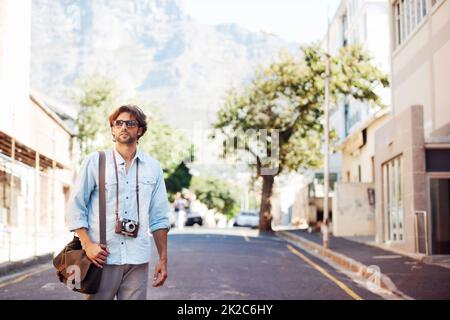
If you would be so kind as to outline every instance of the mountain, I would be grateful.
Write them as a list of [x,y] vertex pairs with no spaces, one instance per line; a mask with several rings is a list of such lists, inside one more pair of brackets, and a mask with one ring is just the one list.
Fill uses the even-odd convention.
[[228,89],[248,81],[257,65],[266,63],[277,56],[280,49],[291,49],[296,46],[270,34],[249,32],[234,24],[211,26],[200,24],[185,13],[182,0],[32,0],[32,36],[31,85],[38,91],[61,100],[67,100],[67,90],[76,78],[96,72],[113,77],[126,92],[140,96],[159,105],[163,115],[169,123],[177,127],[189,129],[200,126],[204,128],[214,119],[215,113]]

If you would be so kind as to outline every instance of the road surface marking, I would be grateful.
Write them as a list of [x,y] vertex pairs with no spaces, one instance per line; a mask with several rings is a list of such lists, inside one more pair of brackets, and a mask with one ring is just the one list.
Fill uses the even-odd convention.
[[302,259],[307,263],[312,266],[321,273],[332,281],[345,292],[353,298],[353,299],[358,300],[363,300],[363,298],[361,297],[352,290],[346,285],[342,282],[334,277],[324,269],[312,261],[310,259],[288,244],[287,246],[290,251],[301,258]]
[[241,235],[244,237],[245,241],[249,242],[250,240],[248,236],[242,231],[241,230]]

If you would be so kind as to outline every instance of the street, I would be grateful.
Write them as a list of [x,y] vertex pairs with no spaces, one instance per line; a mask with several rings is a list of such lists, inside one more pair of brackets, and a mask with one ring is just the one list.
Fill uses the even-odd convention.
[[[323,299],[327,300],[382,299],[318,259],[297,248],[291,246],[285,241],[276,236],[266,235],[257,236],[257,231],[244,228],[220,229],[208,229],[192,227],[182,231],[174,230],[169,233],[169,276],[163,288],[148,288],[148,300],[171,299],[198,299],[202,300],[223,299],[235,300],[244,299],[272,299],[276,300],[291,299]],[[0,280],[0,299],[36,299],[41,300],[82,299],[82,295],[70,291],[57,281],[53,267],[50,262],[48,264],[37,266],[16,277]],[[153,248],[150,270],[152,276],[157,250]]]

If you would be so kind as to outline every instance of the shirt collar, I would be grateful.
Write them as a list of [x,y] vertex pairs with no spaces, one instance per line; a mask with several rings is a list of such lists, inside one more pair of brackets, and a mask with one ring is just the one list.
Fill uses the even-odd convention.
[[139,159],[140,162],[145,162],[145,157],[143,151],[139,148],[137,148],[137,151],[135,156]]
[[[145,162],[144,155],[141,149],[137,148],[136,154],[135,155],[133,159],[132,160],[132,164],[136,158],[139,159],[140,162]],[[118,152],[114,147],[113,152],[115,152],[116,158],[119,166],[120,165],[125,163],[125,161],[119,152]]]

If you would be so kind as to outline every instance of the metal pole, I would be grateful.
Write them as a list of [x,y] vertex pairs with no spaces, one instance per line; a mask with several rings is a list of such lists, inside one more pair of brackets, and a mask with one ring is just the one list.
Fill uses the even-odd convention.
[[8,224],[9,224],[9,250],[8,257],[9,261],[12,261],[12,241],[13,243],[12,235],[14,215],[17,214],[14,204],[15,203],[14,198],[15,197],[14,190],[15,187],[14,180],[15,155],[16,147],[16,127],[15,123],[16,119],[15,100],[12,105],[12,128],[11,151],[11,163],[10,178],[11,176],[10,185],[10,199],[9,206],[10,212]]
[[418,211],[416,211],[414,217],[415,218],[414,221],[415,239],[416,249],[416,253],[420,253],[419,241],[419,237],[418,220]]
[[[14,176],[15,154],[15,138],[13,135],[12,139],[11,148],[11,158],[10,183],[10,191],[9,212],[10,212],[9,217],[8,226],[9,224],[9,245],[8,260],[12,262],[12,238],[13,220],[14,220],[13,216],[17,213],[15,212],[14,199],[15,196],[14,191],[15,186],[14,181]],[[13,124],[14,122],[14,110],[13,112]]]
[[323,239],[323,248],[327,249],[329,245],[329,234],[328,225],[329,221],[328,210],[329,210],[328,205],[329,179],[329,102],[330,70],[330,56],[329,51],[330,43],[330,24],[327,16],[327,37],[326,60],[325,99],[324,118],[325,116],[324,131],[325,137],[324,172],[324,176],[323,215],[323,229],[322,233]]
[[38,222],[40,211],[40,200],[41,202],[40,195],[40,156],[39,151],[36,151],[35,156],[35,174],[34,172],[35,178],[35,196],[34,225],[34,256],[37,256],[38,247]]
[[429,251],[429,238],[428,229],[429,231],[428,222],[428,215],[426,211],[423,211],[425,224],[425,252],[426,256],[429,256],[430,252]]

